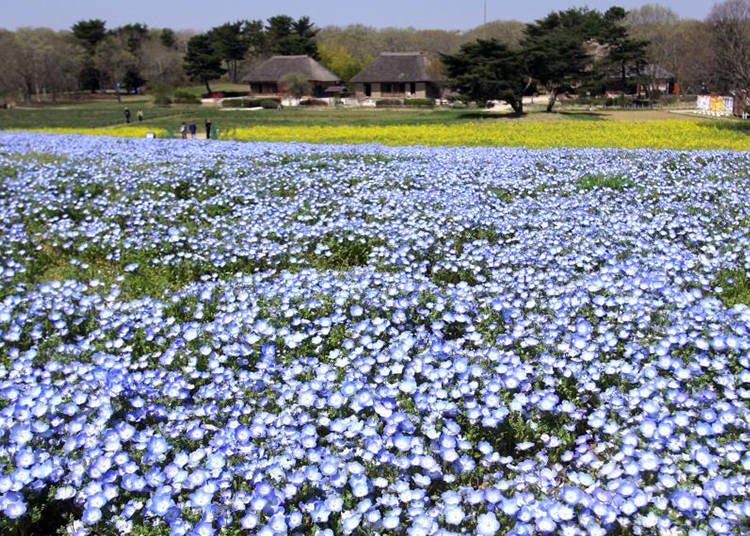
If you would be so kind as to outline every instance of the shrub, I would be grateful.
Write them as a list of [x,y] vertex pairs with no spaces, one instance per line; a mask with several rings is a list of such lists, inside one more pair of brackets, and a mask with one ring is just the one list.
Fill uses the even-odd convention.
[[178,90],[180,89],[174,91],[173,98],[173,103],[186,104],[200,104],[200,97],[186,90]]
[[248,107],[246,104],[246,99],[242,98],[232,98],[228,99],[224,98],[221,103],[222,107],[235,108]]
[[277,109],[281,107],[280,99],[270,98],[261,99],[258,104],[261,107],[265,109]]
[[435,99],[425,98],[411,98],[403,100],[403,104],[406,106],[411,107],[434,107],[435,103]]
[[301,100],[299,104],[302,106],[327,106],[328,102],[324,100],[309,98],[311,99],[305,99]]
[[151,92],[154,98],[154,104],[159,105],[166,106],[171,105],[174,91],[174,88],[168,85],[159,84],[151,87]]
[[255,108],[260,107],[268,109],[274,109],[280,107],[280,99],[276,98],[251,98],[244,97],[240,98],[222,99],[222,107],[237,108]]
[[389,98],[384,99],[380,99],[376,101],[376,106],[379,107],[397,106],[401,106],[403,103],[401,99]]

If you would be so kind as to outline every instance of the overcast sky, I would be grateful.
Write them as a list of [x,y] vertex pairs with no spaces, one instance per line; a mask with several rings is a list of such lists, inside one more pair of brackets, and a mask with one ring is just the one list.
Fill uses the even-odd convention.
[[361,24],[376,27],[410,27],[421,29],[467,30],[482,24],[485,19],[485,5],[487,21],[512,19],[527,22],[540,18],[552,11],[576,7],[586,7],[603,11],[615,4],[632,10],[648,3],[656,3],[670,8],[682,18],[704,19],[715,2],[711,0],[692,0],[653,2],[633,0],[604,1],[533,0],[529,2],[513,0],[301,0],[243,1],[239,0],[0,0],[0,28],[11,29],[27,26],[68,29],[77,21],[96,18],[105,20],[109,29],[125,24],[139,22],[154,28],[168,27],[177,30],[194,30],[203,31],[226,22],[242,19],[266,19],[274,15],[283,14],[294,17],[307,16],[318,26]]

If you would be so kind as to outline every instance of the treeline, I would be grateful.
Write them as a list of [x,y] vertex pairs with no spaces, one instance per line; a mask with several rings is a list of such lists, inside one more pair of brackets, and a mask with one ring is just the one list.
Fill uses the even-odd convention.
[[[109,29],[104,21],[96,19],[79,21],[66,31],[55,31],[44,28],[25,28],[14,31],[0,30],[0,64],[4,66],[0,79],[0,100],[55,98],[62,93],[101,90],[131,92],[145,86],[178,87],[191,81],[203,83],[210,92],[210,81],[221,79],[236,82],[257,62],[273,54],[309,54],[347,81],[383,51],[423,51],[437,62],[444,55],[457,55],[465,45],[493,39],[514,53],[521,53],[530,26],[516,21],[495,21],[465,32],[403,28],[377,29],[363,25],[318,28],[308,17],[294,18],[279,14],[264,21],[250,19],[226,23],[202,33],[179,31],[168,28],[151,28],[139,22]],[[628,39],[644,42],[645,62],[658,66],[673,76],[681,93],[697,93],[750,87],[750,80],[741,80],[750,56],[750,0],[728,0],[714,6],[710,16],[704,21],[681,19],[667,7],[651,4],[626,13],[618,22],[627,32]]]

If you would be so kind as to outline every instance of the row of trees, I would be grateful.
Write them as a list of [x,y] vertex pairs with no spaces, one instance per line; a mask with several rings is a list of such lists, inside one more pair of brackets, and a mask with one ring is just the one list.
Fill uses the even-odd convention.
[[204,33],[193,36],[188,40],[184,64],[186,74],[192,79],[204,83],[210,94],[210,82],[226,74],[231,82],[238,82],[241,75],[241,65],[271,55],[309,55],[321,59],[315,39],[318,30],[307,16],[296,20],[286,15],[280,15],[269,18],[266,24],[259,20],[246,20],[223,24]]
[[[750,89],[750,0],[727,0],[716,4],[706,21],[683,20],[668,8],[652,3],[627,13],[615,8],[601,15],[583,9],[557,13],[529,25],[514,21],[495,21],[466,32],[404,28],[377,29],[363,25],[317,28],[307,16],[297,19],[282,15],[265,20],[246,20],[225,23],[202,34],[150,28],[143,24],[129,24],[109,30],[101,19],[79,21],[68,31],[57,32],[44,28],[24,28],[13,32],[0,29],[0,99],[31,98],[79,90],[120,89],[130,92],[144,84],[178,86],[191,79],[207,84],[218,77],[237,82],[253,63],[273,54],[310,54],[347,81],[382,51],[420,51],[449,63],[452,56],[492,55],[494,64],[481,67],[510,75],[496,90],[507,94],[508,88],[527,87],[530,78],[540,79],[553,92],[566,86],[565,78],[553,73],[561,63],[572,66],[568,73],[595,92],[603,74],[615,70],[619,60],[620,77],[634,67],[633,54],[672,73],[682,93]],[[597,42],[607,54],[589,48],[589,60],[581,59],[581,39],[588,48]],[[589,61],[592,51],[597,61]]]
[[604,93],[608,80],[619,76],[621,86],[624,90],[627,78],[641,69],[647,63],[646,48],[648,42],[631,38],[623,22],[627,13],[622,8],[612,7],[606,13],[585,9],[574,9],[552,13],[543,19],[526,26],[522,40],[517,47],[512,47],[493,39],[464,44],[456,55],[441,55],[452,87],[478,101],[502,98],[517,112],[522,112],[524,94],[537,82],[544,86],[549,97],[547,111],[551,111],[560,93],[574,88],[596,94]]

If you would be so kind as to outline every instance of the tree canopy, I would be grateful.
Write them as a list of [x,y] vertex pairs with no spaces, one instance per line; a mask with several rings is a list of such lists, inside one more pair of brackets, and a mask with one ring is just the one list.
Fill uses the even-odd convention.
[[215,46],[214,42],[209,34],[199,34],[194,36],[188,41],[187,50],[184,61],[184,68],[187,75],[191,80],[198,81],[205,84],[208,94],[212,92],[210,85],[211,81],[219,78],[227,71],[222,66],[222,60]]
[[503,100],[509,104],[517,114],[523,111],[523,93],[530,83],[522,51],[513,51],[505,44],[494,39],[486,40],[479,39],[475,42],[464,44],[456,55],[441,55],[451,87],[479,102],[484,102],[495,99]]

